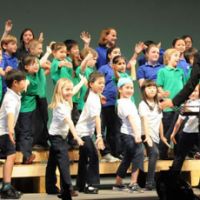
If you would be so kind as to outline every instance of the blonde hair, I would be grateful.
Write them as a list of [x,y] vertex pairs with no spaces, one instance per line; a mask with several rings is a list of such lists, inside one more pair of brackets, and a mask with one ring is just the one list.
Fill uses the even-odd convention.
[[28,47],[30,49],[35,49],[38,44],[42,44],[43,43],[38,40],[34,39],[30,41]]
[[1,41],[1,47],[3,50],[3,45],[7,45],[8,43],[13,42],[17,43],[17,38],[15,36],[11,35],[7,35],[4,37],[3,38]]
[[98,55],[97,51],[92,48],[88,47],[89,48],[83,48],[85,49],[81,50],[80,54],[82,60],[83,59],[89,54],[87,53],[91,53],[93,56],[94,57],[98,57]]
[[165,51],[163,59],[164,59],[164,64],[167,65],[168,65],[169,61],[171,58],[172,54],[177,53],[179,53],[179,51],[174,48],[169,48],[171,49],[168,49]]
[[[66,85],[71,84],[73,85],[72,81],[69,81],[71,80],[64,78],[60,78],[62,79],[59,79],[55,86],[54,91],[52,98],[52,100],[49,106],[49,108],[53,109],[57,107],[59,103],[64,103],[65,101],[62,94],[62,90]],[[70,102],[68,102],[72,109],[73,106],[72,101],[72,100],[71,98]]]

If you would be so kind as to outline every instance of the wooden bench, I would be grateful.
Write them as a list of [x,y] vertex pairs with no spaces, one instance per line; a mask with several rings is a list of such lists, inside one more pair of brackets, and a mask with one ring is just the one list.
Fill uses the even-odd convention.
[[[35,159],[33,164],[29,165],[19,164],[17,164],[22,162],[22,154],[18,152],[17,153],[16,163],[13,170],[12,177],[16,178],[20,178],[33,177],[36,179],[35,185],[36,191],[41,193],[45,192],[45,179],[46,163],[48,159],[48,151],[35,151],[33,152],[36,156],[36,159]],[[190,174],[190,182],[192,186],[196,186],[199,184],[200,176],[200,160],[185,160],[182,170],[183,171],[188,171]],[[120,163],[120,162],[109,163],[107,162],[100,162],[100,167],[99,165],[100,173],[101,175],[108,174],[116,174],[116,172]],[[70,172],[73,177],[73,175],[77,175],[78,165],[77,161],[79,157],[77,149],[73,151],[69,151],[69,155],[70,159],[71,160],[75,161],[71,163],[70,168]],[[170,160],[160,160],[157,162],[156,171],[158,172],[162,170],[168,170],[172,163],[172,161]],[[148,166],[148,161],[144,161],[144,171],[147,172]],[[3,175],[2,172],[3,165],[0,165],[0,177],[1,179]],[[59,173],[57,169],[58,185],[59,183]],[[129,171],[130,173],[130,168]]]

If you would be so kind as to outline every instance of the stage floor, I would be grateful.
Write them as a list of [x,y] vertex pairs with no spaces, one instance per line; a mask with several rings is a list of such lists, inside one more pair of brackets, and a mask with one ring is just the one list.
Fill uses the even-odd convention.
[[[157,193],[154,191],[146,191],[143,193],[134,193],[124,192],[120,192],[109,190],[101,190],[100,189],[99,194],[95,195],[89,194],[91,195],[80,193],[78,197],[74,197],[73,200],[98,200],[103,199],[101,200],[121,199],[140,200],[158,200]],[[24,194],[21,199],[22,200],[53,200],[58,199],[57,196],[53,195],[39,194]],[[200,196],[200,189],[194,189],[194,193]]]

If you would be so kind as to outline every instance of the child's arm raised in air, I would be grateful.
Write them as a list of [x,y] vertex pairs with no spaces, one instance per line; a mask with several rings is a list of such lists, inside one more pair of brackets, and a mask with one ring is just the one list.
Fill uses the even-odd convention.
[[65,123],[67,123],[72,134],[75,140],[77,141],[78,145],[82,146],[84,144],[83,140],[79,137],[76,131],[73,121],[69,118],[65,118]]
[[136,121],[134,116],[132,115],[128,115],[128,119],[130,123],[134,133],[133,137],[135,138],[135,142],[138,143],[142,142],[141,137],[141,133],[138,131],[140,130],[137,126],[135,122]]
[[84,44],[84,48],[89,48],[91,40],[91,36],[88,32],[84,31],[82,33],[81,31],[80,37]]
[[2,36],[1,40],[6,36],[9,34],[10,34],[11,31],[13,26],[12,22],[10,19],[6,21],[5,24],[4,32]]
[[78,84],[74,86],[73,91],[73,95],[75,95],[78,91],[79,93],[79,91],[84,84],[87,85],[87,79],[83,76],[80,74],[79,75],[80,79],[81,79],[79,83]]
[[84,73],[86,68],[87,68],[87,64],[89,60],[93,58],[93,55],[89,52],[86,57],[85,57],[81,63],[80,67],[81,69],[81,73]]

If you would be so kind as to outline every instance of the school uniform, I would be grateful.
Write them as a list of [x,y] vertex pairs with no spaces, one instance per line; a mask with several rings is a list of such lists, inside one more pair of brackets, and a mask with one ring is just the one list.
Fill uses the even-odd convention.
[[3,100],[2,105],[0,111],[0,158],[5,158],[10,155],[15,153],[16,152],[15,147],[15,145],[11,142],[9,138],[8,125],[7,126],[8,120],[8,116],[7,118],[8,113],[12,113],[14,117],[14,125],[15,125],[19,114],[21,103],[21,95],[19,94],[17,94],[12,90],[8,88]]
[[53,115],[49,130],[49,138],[51,146],[50,147],[49,154],[49,158],[47,163],[45,179],[46,179],[46,188],[48,187],[50,188],[54,186],[55,178],[55,168],[57,165],[61,176],[62,192],[62,196],[67,195],[69,195],[69,191],[71,186],[70,168],[70,164],[68,154],[68,150],[67,137],[69,129],[69,127],[65,120],[67,118],[71,119],[71,108],[68,102],[63,102],[65,103],[59,103],[57,107],[53,110]]
[[124,178],[129,167],[132,161],[132,172],[135,172],[139,167],[139,169],[143,169],[143,148],[141,143],[137,144],[136,142],[135,144],[135,134],[128,119],[129,114],[130,115],[134,117],[137,128],[139,133],[138,137],[141,136],[141,122],[135,104],[129,99],[123,98],[118,100],[118,108],[117,106],[118,111],[118,115],[121,119],[122,121],[121,132],[122,144],[125,148],[124,156],[117,171],[117,175],[122,178]]
[[82,112],[76,126],[76,129],[78,134],[84,142],[84,145],[79,147],[79,160],[78,167],[77,186],[79,190],[79,191],[83,191],[86,185],[99,185],[100,181],[99,172],[99,164],[98,153],[96,148],[92,139],[93,134],[94,135],[96,123],[95,125],[95,118],[96,116],[100,116],[101,108],[100,96],[92,91],[90,91]]
[[[147,154],[149,158],[148,170],[146,182],[148,184],[154,184],[155,173],[156,163],[159,156],[159,151],[158,147],[160,139],[159,134],[160,125],[162,122],[162,112],[159,111],[159,108],[157,104],[154,105],[156,106],[152,109],[154,110],[150,110],[149,106],[147,105],[145,101],[141,101],[139,105],[139,113],[140,117],[146,117],[148,121],[149,131],[149,135],[152,140],[153,144],[153,146],[151,147],[146,143],[144,144],[147,150]],[[142,132],[144,135],[144,131],[142,128]]]
[[[199,136],[200,138],[199,131],[199,120],[198,115],[196,116],[188,116],[188,118],[185,124],[181,134],[180,137],[178,144],[178,148],[177,155],[176,155],[171,168],[174,171],[181,171],[182,166],[186,156],[188,153],[194,146],[195,145],[199,146]],[[190,108],[191,112],[199,112],[200,106],[200,99],[196,99],[198,100],[189,100],[187,104],[189,110]],[[186,116],[180,115],[179,116],[182,120],[186,119]]]

